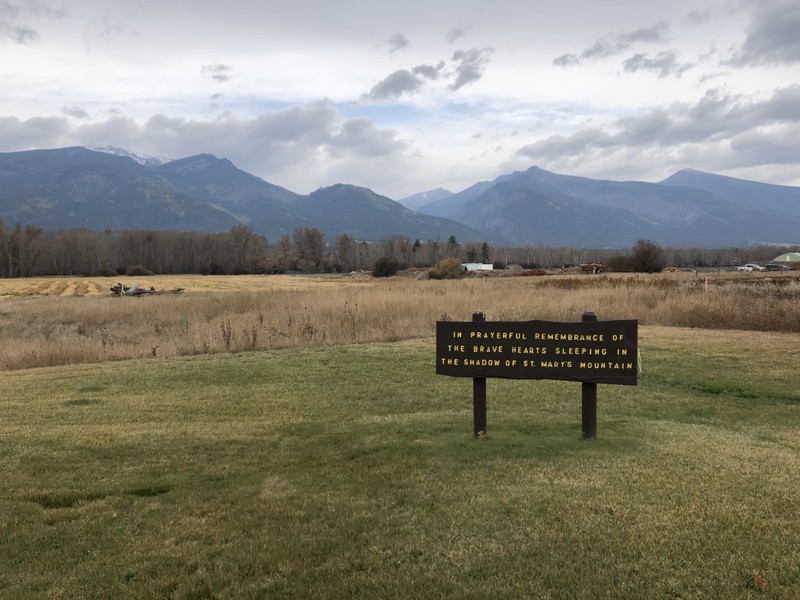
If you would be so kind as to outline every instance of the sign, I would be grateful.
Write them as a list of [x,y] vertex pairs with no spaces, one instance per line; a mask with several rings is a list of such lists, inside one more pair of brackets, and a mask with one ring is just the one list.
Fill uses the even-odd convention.
[[616,320],[612,321],[575,322],[528,321],[520,322],[496,322],[476,321],[466,322],[438,321],[436,331],[436,373],[455,377],[530,379],[552,379],[592,383],[636,385],[638,370],[638,320]]

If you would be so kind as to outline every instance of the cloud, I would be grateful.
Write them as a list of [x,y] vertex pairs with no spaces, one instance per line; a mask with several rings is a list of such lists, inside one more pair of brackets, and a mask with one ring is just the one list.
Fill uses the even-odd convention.
[[603,36],[579,54],[567,53],[553,59],[553,65],[563,67],[573,66],[585,61],[592,61],[620,54],[636,43],[651,43],[664,42],[669,31],[669,24],[664,21],[660,21],[649,27],[640,28],[630,32],[618,33],[609,33]]
[[25,17],[32,16],[40,16],[54,18],[63,18],[67,12],[63,9],[54,9],[37,0],[29,0],[24,4],[20,5],[6,0],[0,0],[0,41],[10,41],[20,45],[24,45],[42,40],[40,34],[31,26],[20,21]]
[[25,45],[31,42],[36,42],[41,39],[39,34],[34,30],[26,26],[18,25],[11,23],[0,21],[0,40],[9,40],[20,45]]
[[389,53],[391,54],[399,50],[406,48],[410,45],[410,41],[401,33],[397,33],[392,36],[387,40],[386,39],[386,43],[390,48]]
[[453,43],[462,37],[466,34],[466,29],[462,28],[455,28],[448,31],[446,35],[447,41],[452,44]]
[[0,41],[10,41],[17,44],[24,45],[30,42],[38,41],[40,37],[38,33],[28,25],[20,23],[20,16],[24,9],[21,7],[6,1],[0,1]]
[[658,78],[663,78],[672,75],[679,77],[686,71],[694,67],[694,65],[689,63],[679,63],[675,51],[671,50],[659,52],[655,57],[651,58],[646,54],[639,53],[624,61],[623,66],[623,71],[633,73],[643,70],[658,72]]
[[628,33],[624,33],[619,36],[619,42],[624,43],[631,44],[639,42],[643,42],[654,43],[667,41],[666,35],[669,31],[669,24],[665,21],[660,21],[649,27],[641,28]]
[[571,53],[567,53],[553,59],[552,63],[554,66],[565,67],[574,65],[579,64],[580,60],[577,54]]
[[[443,60],[436,65],[422,64],[416,66],[411,69],[398,69],[373,86],[369,92],[362,95],[361,99],[365,101],[378,102],[388,100],[395,100],[406,94],[411,94],[420,90],[425,83],[421,78],[438,81],[445,72],[446,64]],[[463,87],[480,79],[494,49],[490,48],[473,48],[469,50],[457,50],[450,59],[456,63],[452,71],[446,74],[453,79],[448,88],[454,92]]]
[[746,40],[728,63],[735,66],[758,66],[800,63],[800,4],[794,0],[766,3],[756,15],[748,30]]
[[372,120],[362,118],[346,120],[338,131],[333,135],[327,148],[327,152],[334,158],[341,158],[346,156],[357,157],[383,157],[401,153],[406,147],[406,143],[398,140],[396,131],[389,129],[379,129]]
[[800,84],[777,90],[769,99],[758,101],[741,96],[724,94],[717,90],[710,90],[696,103],[677,103],[667,108],[657,108],[638,115],[619,119],[609,128],[586,128],[567,135],[554,135],[519,148],[516,156],[542,164],[556,163],[563,166],[565,162],[588,165],[599,157],[640,155],[652,163],[669,164],[677,156],[711,152],[711,163],[716,159],[713,152],[727,157],[727,168],[733,168],[736,154],[748,149],[747,166],[772,164],[796,160],[796,153],[786,152],[792,147],[790,141],[800,128]]
[[233,67],[228,65],[217,63],[205,65],[201,68],[201,74],[214,80],[220,83],[226,82],[230,80]]
[[330,185],[342,178],[352,180],[356,172],[359,185],[381,185],[387,173],[397,183],[402,183],[410,170],[408,154],[409,145],[394,129],[379,127],[372,119],[362,118],[345,119],[331,102],[321,101],[264,112],[252,118],[240,118],[227,113],[216,119],[200,120],[157,114],[140,123],[129,117],[113,116],[98,122],[85,122],[75,126],[68,117],[35,118],[23,121],[15,117],[0,118],[0,151],[85,145],[118,146],[143,154],[180,158],[206,152],[232,160],[238,167],[293,190],[305,193],[322,185]]
[[16,117],[0,117],[0,147],[7,151],[16,151],[22,149],[28,149],[43,148],[59,146],[61,138],[70,131],[70,127],[67,119],[63,117],[38,117],[22,120]]
[[62,113],[70,117],[78,119],[88,119],[90,116],[85,110],[79,107],[75,106],[67,106],[62,109]]
[[[131,118],[120,116],[112,116],[103,121],[84,123],[64,133],[56,145],[89,145],[104,146],[109,145],[123,147],[130,150],[137,150],[144,141],[140,126]],[[146,147],[151,154],[159,154],[154,145]]]
[[452,59],[458,63],[455,69],[455,80],[449,87],[451,90],[456,91],[464,86],[477,81],[482,77],[485,66],[489,61],[494,48],[474,48],[466,51],[460,49],[453,54]]
[[379,101],[396,99],[407,93],[412,93],[416,91],[422,86],[422,82],[411,72],[405,69],[398,69],[384,79],[373,86],[369,93],[362,95],[362,100],[373,101]]
[[773,127],[746,132],[732,139],[730,145],[732,151],[737,153],[737,167],[752,166],[759,166],[767,164],[778,165],[791,165],[795,163],[798,136],[800,136],[800,124],[793,124],[777,125]]
[[569,157],[579,155],[588,149],[602,147],[611,145],[611,136],[598,128],[589,128],[574,133],[568,136],[562,135],[555,135],[534,143],[524,146],[517,151],[517,155],[532,159],[551,159],[557,157]]
[[773,95],[770,101],[760,104],[755,114],[756,117],[766,120],[783,120],[796,123],[800,122],[800,84],[796,84],[776,91]]
[[412,73],[415,75],[420,75],[428,79],[433,80],[439,79],[441,73],[445,66],[444,61],[440,61],[436,66],[423,64],[417,66],[412,69]]
[[[333,133],[329,143],[324,148],[323,153],[324,159],[318,166],[316,187],[341,182],[351,183],[369,188],[379,193],[386,193],[385,186],[408,186],[409,172],[417,172],[419,167],[413,164],[416,159],[410,151],[410,143],[401,139],[395,130],[378,127],[371,119],[355,118],[344,121]],[[306,169],[300,175],[304,185],[307,185],[308,174]]]

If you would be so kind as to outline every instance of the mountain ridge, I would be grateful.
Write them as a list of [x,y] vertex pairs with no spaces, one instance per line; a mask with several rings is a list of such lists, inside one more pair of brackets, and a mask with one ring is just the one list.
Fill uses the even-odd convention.
[[[357,186],[338,184],[302,196],[239,169],[229,160],[204,153],[160,164],[144,164],[125,154],[100,152],[81,147],[0,153],[0,214],[0,218],[50,229],[86,227],[92,229],[186,229],[204,231],[224,231],[240,223],[273,240],[304,227],[317,227],[329,238],[352,233],[351,223],[362,222],[356,239],[376,242],[391,234],[436,239],[455,236],[459,239],[486,239],[492,242],[502,242],[452,220],[416,213],[389,198]],[[331,207],[330,195],[338,198],[338,206]]]
[[[518,187],[542,194],[566,195],[573,199],[573,209],[591,213],[587,218],[597,225],[591,229],[580,229],[562,210],[562,219],[552,210],[540,213],[538,221],[542,226],[530,219],[521,223],[506,205],[513,200],[507,196],[505,205],[495,204],[497,213],[509,215],[504,226],[495,219],[493,226],[513,230],[512,242],[516,244],[561,242],[566,245],[581,245],[588,237],[604,245],[630,246],[639,238],[653,239],[665,245],[746,245],[759,242],[796,243],[800,237],[800,188],[739,180],[690,170],[690,174],[697,183],[694,187],[676,184],[683,181],[679,171],[671,184],[625,181],[598,180],[549,172],[535,166],[526,170],[500,176],[494,180],[480,182],[460,192],[418,208],[420,212],[457,219],[474,226],[474,217],[493,189],[511,182]],[[773,197],[781,199],[783,211],[773,208],[768,200]],[[619,226],[629,222],[635,231],[624,232]],[[758,190],[758,198],[747,197],[748,190]],[[604,229],[607,235],[597,235],[596,227]],[[558,232],[557,241],[553,235],[554,229]],[[589,207],[579,202],[589,202]]]
[[0,217],[7,223],[17,221],[50,229],[86,227],[92,229],[183,229],[220,232],[242,224],[274,241],[298,228],[317,227],[328,237],[346,234],[357,240],[378,241],[392,235],[434,240],[485,241],[500,245],[541,244],[559,246],[629,247],[638,239],[651,239],[665,246],[737,246],[758,243],[797,243],[800,239],[800,188],[747,181],[685,168],[658,183],[600,180],[550,172],[535,166],[476,183],[457,193],[439,188],[407,197],[399,202],[358,185],[336,183],[302,196],[242,170],[229,160],[205,153],[164,162],[120,149],[111,152],[73,147],[0,154]]

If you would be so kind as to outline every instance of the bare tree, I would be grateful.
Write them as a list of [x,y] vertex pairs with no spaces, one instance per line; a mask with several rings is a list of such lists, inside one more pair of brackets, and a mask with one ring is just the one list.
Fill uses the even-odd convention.
[[22,226],[18,223],[8,237],[6,252],[9,268],[9,277],[26,277],[36,274],[35,269],[43,251],[42,229],[31,225]]
[[10,266],[10,259],[8,253],[8,236],[2,219],[0,219],[0,277],[6,278],[11,276],[9,272]]
[[293,247],[291,237],[287,234],[283,234],[280,239],[279,244],[279,258],[281,269],[288,270],[292,267],[293,257]]
[[234,255],[234,261],[233,272],[240,273],[250,272],[251,263],[257,258],[263,257],[266,252],[267,243],[267,239],[263,236],[256,234],[248,225],[236,225],[231,228],[227,236],[232,247]]
[[347,272],[354,270],[356,257],[355,256],[355,245],[352,238],[346,234],[342,234],[337,239],[337,252],[336,250],[337,259],[343,270]]
[[306,268],[310,267],[317,270],[321,269],[323,264],[325,247],[324,234],[316,227],[295,228],[294,237],[295,249],[300,260],[306,263]]

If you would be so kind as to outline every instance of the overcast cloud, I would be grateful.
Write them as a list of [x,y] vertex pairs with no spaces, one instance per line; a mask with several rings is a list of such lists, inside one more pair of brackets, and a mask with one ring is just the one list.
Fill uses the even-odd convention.
[[303,194],[339,182],[359,184],[396,199],[439,186],[458,191],[474,183],[535,165],[561,173],[613,179],[657,181],[680,169],[690,168],[781,184],[800,185],[800,4],[794,0],[675,0],[669,3],[616,0],[613,10],[593,0],[438,0],[379,3],[368,0],[229,1],[0,0],[0,152],[77,145],[120,146],[141,154],[178,158],[202,152],[214,153],[271,182]]

